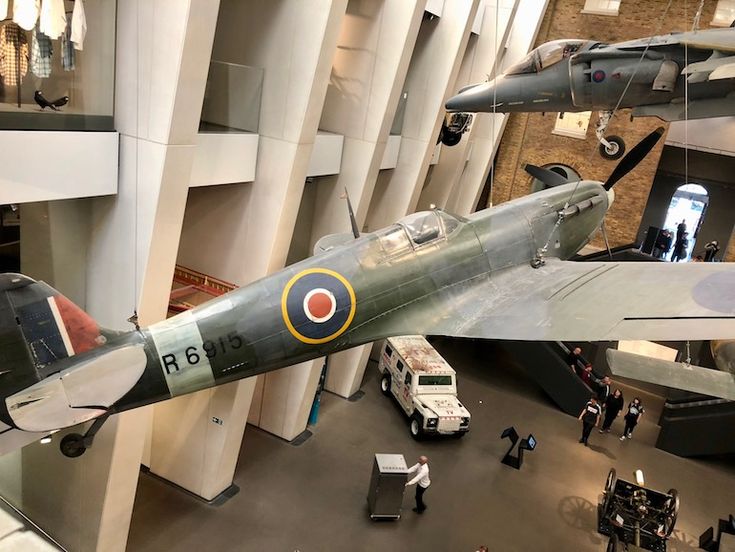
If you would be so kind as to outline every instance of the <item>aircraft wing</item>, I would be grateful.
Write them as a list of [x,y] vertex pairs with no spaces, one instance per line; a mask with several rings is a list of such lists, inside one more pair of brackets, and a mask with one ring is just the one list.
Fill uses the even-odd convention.
[[667,341],[731,338],[735,333],[735,263],[572,262],[549,259],[538,270],[526,265],[512,267],[450,287],[424,301],[408,306],[403,316],[392,317],[388,329],[393,333],[417,333],[487,339],[561,341],[600,341],[637,339]]
[[735,400],[735,375],[727,372],[663,360],[612,349],[608,349],[606,354],[612,373],[617,376],[626,377],[642,381],[731,400]]

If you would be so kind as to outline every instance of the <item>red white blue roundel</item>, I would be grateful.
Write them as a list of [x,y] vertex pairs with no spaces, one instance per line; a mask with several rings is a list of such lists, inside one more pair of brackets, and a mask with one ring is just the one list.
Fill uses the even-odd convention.
[[605,71],[601,70],[595,70],[592,74],[592,80],[596,83],[600,83],[604,81],[606,77]]
[[281,302],[283,318],[290,333],[300,341],[311,344],[323,343],[334,339],[345,331],[354,317],[356,302],[353,288],[343,276],[331,270],[318,268],[305,270],[295,275],[287,284],[284,289]]

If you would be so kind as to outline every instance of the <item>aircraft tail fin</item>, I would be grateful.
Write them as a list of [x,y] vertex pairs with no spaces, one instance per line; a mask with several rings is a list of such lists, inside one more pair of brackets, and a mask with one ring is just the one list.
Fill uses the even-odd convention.
[[731,400],[735,400],[735,376],[727,372],[653,358],[608,348],[606,354],[612,373],[617,376],[627,377],[641,381]]
[[[5,364],[13,369],[20,366],[18,361],[25,355],[31,362],[28,372],[33,372],[37,381],[43,376],[44,368],[57,361],[95,348],[103,344],[105,340],[96,321],[66,297],[50,286],[20,274],[7,273],[0,275],[0,345],[0,355],[11,362]],[[25,345],[26,355],[18,348],[21,344]],[[13,341],[12,347],[8,350],[9,341]]]

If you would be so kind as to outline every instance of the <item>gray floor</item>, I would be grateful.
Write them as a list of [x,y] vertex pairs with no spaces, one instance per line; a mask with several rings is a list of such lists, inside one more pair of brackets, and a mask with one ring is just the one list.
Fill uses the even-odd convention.
[[[298,448],[255,428],[248,427],[235,481],[242,491],[221,507],[210,507],[148,476],[141,476],[130,532],[128,551],[178,550],[298,551],[474,551],[482,543],[492,551],[604,551],[606,540],[596,532],[596,504],[610,466],[616,468],[621,478],[632,479],[633,469],[643,468],[648,486],[663,491],[677,487],[681,497],[680,517],[668,550],[678,552],[697,550],[697,536],[718,519],[735,510],[735,471],[731,462],[685,460],[653,448],[660,401],[642,393],[647,412],[632,441],[621,442],[613,435],[593,434],[589,449],[577,443],[580,428],[577,420],[560,413],[496,345],[444,340],[436,346],[459,371],[460,397],[473,415],[471,433],[464,438],[415,443],[409,436],[406,421],[394,403],[379,393],[376,366],[370,365],[364,381],[365,396],[355,404],[325,393],[319,421],[310,439]],[[404,515],[398,522],[372,522],[368,517],[365,499],[374,452],[402,453],[410,460],[423,453],[430,457],[432,484],[425,497],[429,509],[421,517],[412,512],[412,491],[404,496]],[[498,463],[508,445],[498,438],[503,428],[513,424],[522,435],[532,431],[539,441],[537,450],[527,455],[521,472]],[[626,400],[633,392],[626,389]]]

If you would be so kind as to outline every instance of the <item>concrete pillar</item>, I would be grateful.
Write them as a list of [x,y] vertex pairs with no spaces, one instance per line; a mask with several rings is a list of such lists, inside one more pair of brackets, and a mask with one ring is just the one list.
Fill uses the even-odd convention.
[[[483,143],[476,143],[477,139],[485,138],[488,130],[493,131],[492,124],[488,125],[488,120],[494,121],[492,114],[476,114],[471,131],[464,135],[460,143],[452,147],[444,147],[439,161],[433,168],[422,191],[417,210],[428,209],[430,205],[446,208],[450,198],[456,194],[459,181],[467,171],[473,173],[472,178],[468,179],[473,190],[481,191],[485,178],[484,174],[474,174],[478,159],[483,158],[482,169],[488,166],[493,151]],[[462,87],[484,81],[489,77],[494,78],[493,69],[498,67],[498,55],[502,56],[505,51],[512,20],[520,0],[485,0],[477,16],[482,18],[478,35],[471,34],[457,80],[451,93],[455,93]]]
[[[502,39],[496,41],[493,22],[488,30],[488,37],[484,37],[485,31],[485,23],[477,45],[494,57],[491,67],[496,68],[496,73],[501,74],[503,70],[524,57],[534,46],[549,1],[527,0],[500,0],[488,5],[486,9],[486,16],[493,14],[498,20],[498,36],[503,28]],[[489,174],[508,117],[504,114],[484,113],[477,115],[467,141],[468,147],[463,169],[457,173],[445,205],[449,211],[464,215],[474,211]],[[473,66],[471,82],[478,82],[484,79],[485,73],[480,66]]]
[[424,183],[444,115],[444,103],[452,91],[480,0],[456,0],[444,4],[441,17],[424,20],[421,25],[406,79],[405,89],[408,95],[400,151],[396,168],[381,174],[375,188],[367,219],[369,228],[374,229],[384,227],[415,209]]
[[[259,129],[260,138],[254,182],[192,190],[188,201],[178,259],[181,264],[243,286],[283,267],[286,260],[329,77],[340,26],[346,7],[346,0],[322,0],[310,2],[222,0],[212,56],[215,60],[263,68],[264,76]],[[179,399],[174,406],[157,406],[153,433],[151,470],[210,500],[231,483],[256,381],[251,379],[225,385],[215,395],[208,391]],[[322,365],[313,362],[259,376],[254,419],[263,427],[289,440],[304,429]],[[177,438],[174,424],[177,413],[157,414],[168,407],[187,413],[193,430],[188,442],[199,442],[196,448]],[[212,428],[212,411],[224,424]],[[192,469],[174,469],[173,458]],[[203,459],[194,457],[204,448],[208,452]]]
[[[118,196],[88,200],[90,238],[78,250],[86,249],[86,263],[76,267],[86,281],[86,309],[101,325],[115,329],[132,329],[126,320],[137,308],[141,324],[149,324],[165,317],[185,202],[218,5],[210,0],[130,0],[117,5],[117,47],[115,105],[115,123],[120,135]],[[151,419],[148,409],[140,409],[112,417],[95,438],[94,446],[78,459],[67,459],[58,452],[59,434],[52,445],[34,444],[22,450],[22,477],[20,507],[66,548],[77,551],[125,549],[146,431]],[[68,219],[70,205],[48,205],[52,232],[55,219],[65,214]],[[59,272],[53,259],[51,275]],[[61,242],[52,236],[52,246]],[[108,0],[113,10],[116,2]]]
[[[340,197],[344,188],[348,190],[359,228],[364,224],[380,166],[424,12],[425,0],[350,0],[341,29],[319,128],[345,136],[340,175],[319,181],[311,237],[312,246],[323,235],[350,231],[345,202]],[[344,397],[349,397],[359,389],[367,361],[369,345],[330,355],[325,388]]]

